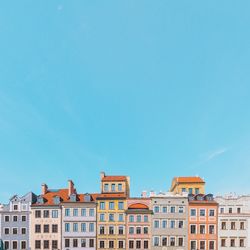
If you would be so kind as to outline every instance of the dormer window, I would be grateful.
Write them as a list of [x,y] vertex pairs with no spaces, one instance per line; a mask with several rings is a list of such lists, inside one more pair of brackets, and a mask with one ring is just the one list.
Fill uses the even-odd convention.
[[111,187],[111,191],[114,192],[115,192],[115,184],[112,184]]
[[40,195],[37,199],[37,202],[40,204],[44,204],[44,198],[41,196]]
[[70,197],[70,201],[72,202],[76,202],[76,197],[77,199],[76,194],[71,194]]
[[91,196],[88,194],[87,193],[84,197],[84,201],[86,202],[90,202],[91,200]]
[[59,196],[55,196],[53,199],[55,205],[56,203],[56,205],[60,204],[60,197]]

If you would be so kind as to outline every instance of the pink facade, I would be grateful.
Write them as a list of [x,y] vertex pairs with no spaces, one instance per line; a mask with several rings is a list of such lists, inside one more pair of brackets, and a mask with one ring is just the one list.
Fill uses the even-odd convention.
[[127,200],[127,205],[128,209],[126,211],[126,226],[127,230],[126,235],[126,249],[150,249],[151,243],[151,222],[152,216],[151,203],[150,199],[146,198],[132,198]]

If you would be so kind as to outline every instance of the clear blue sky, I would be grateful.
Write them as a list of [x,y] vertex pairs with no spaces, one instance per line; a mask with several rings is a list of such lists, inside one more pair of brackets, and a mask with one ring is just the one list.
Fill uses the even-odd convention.
[[214,193],[236,192],[250,193],[250,28],[250,1],[145,1],[81,1],[3,1],[0,6],[0,165],[1,177],[0,200],[5,202],[13,193],[23,194],[31,190],[39,194],[41,183],[45,182],[52,188],[65,187],[69,178],[73,179],[79,192],[99,192],[99,172],[103,170],[110,174],[125,174],[131,176],[132,194],[137,195],[143,190],[168,190],[173,176],[199,175],[207,180],[207,191]]

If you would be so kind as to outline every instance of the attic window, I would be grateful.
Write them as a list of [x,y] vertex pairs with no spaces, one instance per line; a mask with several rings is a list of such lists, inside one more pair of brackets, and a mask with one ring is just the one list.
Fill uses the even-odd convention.
[[84,201],[86,202],[90,202],[91,200],[91,198],[89,194],[86,194],[84,197]]
[[76,194],[71,194],[70,197],[70,201],[75,202],[76,202]]
[[60,203],[60,197],[58,196],[55,196],[53,199],[55,205],[56,203],[56,205]]
[[37,198],[37,202],[41,204],[45,203],[44,202],[44,200],[42,196],[40,196]]

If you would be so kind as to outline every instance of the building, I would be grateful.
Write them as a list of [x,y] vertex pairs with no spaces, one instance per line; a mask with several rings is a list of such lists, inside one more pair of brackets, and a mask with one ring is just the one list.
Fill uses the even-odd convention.
[[31,213],[30,208],[31,204],[36,201],[36,195],[31,192],[21,197],[15,194],[11,199],[8,204],[0,206],[0,238],[4,245],[4,249],[16,249],[18,250],[23,249],[28,250],[26,249],[31,249],[30,244],[29,231],[30,215]]
[[170,192],[172,192],[176,194],[186,193],[193,194],[205,194],[205,181],[200,177],[197,176],[193,177],[175,177],[173,178],[170,190]]
[[67,250],[71,249],[78,250],[83,249],[87,250],[96,249],[96,208],[95,195],[87,194],[78,194],[74,193],[70,195],[70,200],[62,202],[62,249]]
[[212,194],[205,195],[201,194],[195,195],[190,194],[189,199],[188,230],[188,250],[217,250],[218,248],[218,203],[214,199]]
[[[187,249],[188,227],[187,219],[188,211],[188,201],[187,194],[176,194],[168,192],[161,192],[158,194],[153,193],[155,192],[150,192],[149,196],[151,200],[153,210],[152,221],[152,240],[151,249],[154,250],[166,249],[173,250],[182,250]],[[145,193],[142,195],[145,196]]]
[[101,194],[97,195],[96,200],[98,205],[97,208],[97,249],[126,249],[126,230],[125,212],[127,208],[127,199],[129,198],[130,190],[130,178],[127,176],[106,176],[105,173],[101,173]]
[[218,227],[219,249],[228,250],[244,249],[249,250],[250,248],[250,239],[249,241],[250,233],[250,195],[245,195],[239,196],[230,194],[232,195],[220,196],[215,197],[215,199],[219,204]]
[[70,200],[71,195],[76,193],[73,182],[70,179],[68,182],[68,188],[62,189],[48,189],[48,186],[46,184],[42,184],[42,194],[37,198],[37,202],[31,206],[31,221],[30,228],[31,232],[30,236],[31,242],[31,250],[40,249],[51,249],[55,250],[58,249],[62,249],[62,203]]
[[132,198],[127,200],[126,221],[126,249],[151,249],[151,224],[152,216],[151,203],[151,199],[147,198]]

